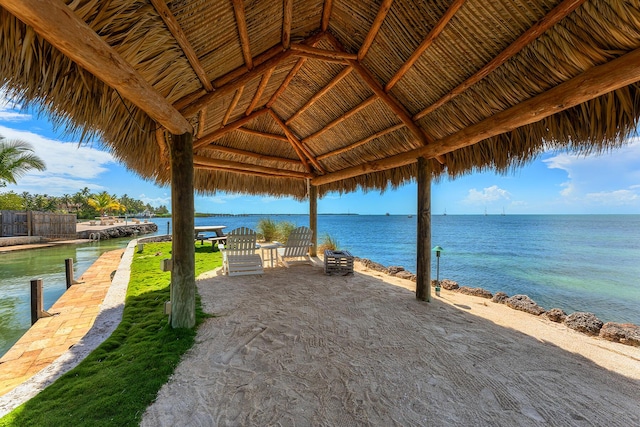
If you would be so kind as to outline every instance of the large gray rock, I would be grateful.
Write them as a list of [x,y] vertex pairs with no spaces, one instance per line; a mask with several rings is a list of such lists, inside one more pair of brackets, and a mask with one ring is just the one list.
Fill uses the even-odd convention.
[[607,340],[633,346],[640,347],[640,326],[628,323],[624,324],[608,322],[601,327],[599,334],[600,337]]
[[494,296],[489,291],[482,288],[473,288],[465,286],[462,286],[457,289],[458,292],[468,295],[470,295],[485,298],[490,299]]
[[545,312],[545,309],[541,307],[534,301],[526,295],[515,295],[505,300],[505,304],[510,307],[514,309],[536,315],[540,315]]
[[554,308],[544,313],[544,316],[549,320],[558,323],[562,323],[566,318],[566,313],[562,310],[558,308]]
[[386,272],[387,268],[383,265],[370,260],[365,258],[354,258],[358,261],[365,267],[375,271]]
[[404,270],[402,271],[400,271],[395,274],[396,277],[407,280],[416,281],[416,275],[408,271]]
[[570,328],[586,334],[594,336],[598,335],[604,323],[593,314],[586,312],[575,312],[566,317],[564,324]]
[[450,290],[454,290],[459,289],[459,287],[458,283],[452,280],[448,279],[444,279],[440,281],[440,286],[444,289]]
[[505,304],[506,299],[508,299],[509,298],[507,294],[503,292],[497,292],[490,301],[497,303]]
[[400,272],[405,271],[404,267],[400,266],[389,266],[387,269],[387,274],[390,275],[395,275],[399,273]]

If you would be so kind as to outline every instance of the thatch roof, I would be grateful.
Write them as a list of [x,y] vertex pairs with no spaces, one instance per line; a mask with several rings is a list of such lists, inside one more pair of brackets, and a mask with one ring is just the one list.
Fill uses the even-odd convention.
[[447,174],[453,176],[490,168],[503,172],[533,159],[548,147],[591,153],[618,147],[635,127],[640,113],[640,2],[616,0],[375,0],[109,0],[40,0],[0,0],[0,84],[24,103],[42,103],[60,125],[101,137],[117,158],[140,175],[164,184],[170,180],[168,149],[172,135],[191,130],[195,136],[195,187],[202,192],[224,191],[305,197],[308,184],[317,185],[320,192],[388,188],[415,179],[417,157],[429,158],[436,177]]

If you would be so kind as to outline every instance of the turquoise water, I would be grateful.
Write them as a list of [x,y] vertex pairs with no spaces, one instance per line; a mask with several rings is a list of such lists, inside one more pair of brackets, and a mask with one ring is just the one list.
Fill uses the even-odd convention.
[[[440,277],[457,281],[461,286],[482,287],[492,292],[503,291],[509,295],[526,294],[547,309],[558,307],[569,313],[576,311],[591,311],[604,321],[640,323],[640,215],[506,215],[472,216],[432,216],[432,246],[441,245],[445,251],[440,258]],[[31,278],[44,278],[45,310],[65,291],[64,258],[74,258],[75,277],[79,277],[103,251],[125,246],[129,239],[118,239],[99,243],[6,253],[0,253],[0,356],[28,329],[30,323],[29,286]],[[386,266],[399,265],[415,273],[416,257],[416,216],[318,215],[319,237],[327,233],[338,240],[340,249],[346,249],[356,256],[373,260]],[[261,218],[292,222],[297,225],[309,225],[308,215],[252,215],[196,218],[195,225],[227,225],[225,232],[241,226],[255,228]],[[171,230],[171,219],[153,219],[158,225],[158,235]],[[432,277],[437,273],[433,264]]]

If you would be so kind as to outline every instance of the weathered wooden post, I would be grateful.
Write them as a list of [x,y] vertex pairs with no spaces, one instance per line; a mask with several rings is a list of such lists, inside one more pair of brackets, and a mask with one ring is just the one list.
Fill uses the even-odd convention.
[[74,283],[73,262],[73,258],[69,258],[65,260],[66,284],[66,288],[69,289]]
[[32,279],[31,282],[31,325],[35,324],[40,317],[40,314],[44,311],[43,306],[43,279]]
[[417,190],[417,211],[417,264],[416,299],[424,301],[431,301],[431,296],[430,276],[431,262],[431,170],[429,160],[423,157],[418,157]]
[[171,172],[172,180],[171,185],[173,225],[172,244],[172,260],[170,300],[171,306],[170,323],[173,328],[191,328],[195,326],[195,247],[193,243],[194,229],[194,187],[193,140],[191,132],[180,135],[172,135],[172,140],[170,144],[171,156]]
[[309,255],[313,257],[317,256],[317,187],[309,184],[309,201],[310,223],[310,228],[312,232],[312,237],[311,241],[312,245],[309,251]]

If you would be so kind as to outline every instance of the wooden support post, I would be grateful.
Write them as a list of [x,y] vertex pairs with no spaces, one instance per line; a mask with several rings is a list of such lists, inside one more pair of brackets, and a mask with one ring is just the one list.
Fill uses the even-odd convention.
[[311,240],[312,246],[309,251],[309,255],[313,257],[317,256],[317,191],[317,187],[309,184],[309,206],[310,224],[310,228],[312,232],[312,236]]
[[31,282],[31,325],[35,324],[40,317],[40,315],[43,311],[43,279],[32,279]]
[[69,289],[74,283],[73,262],[73,258],[69,258],[65,260],[66,284],[66,288]]
[[417,190],[417,207],[417,270],[416,293],[416,299],[424,301],[431,301],[431,295],[430,277],[431,263],[431,174],[430,161],[423,157],[418,157]]
[[195,326],[195,247],[193,243],[194,223],[194,191],[193,136],[189,132],[181,135],[173,135],[170,146],[171,154],[171,176],[172,214],[173,220],[172,253],[173,267],[171,271],[171,289],[170,293],[171,305],[170,323],[173,328],[191,328]]

